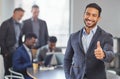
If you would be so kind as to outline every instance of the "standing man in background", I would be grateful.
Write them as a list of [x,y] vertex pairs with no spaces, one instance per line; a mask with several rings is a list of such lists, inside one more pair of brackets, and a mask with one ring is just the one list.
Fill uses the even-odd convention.
[[95,3],[92,3],[87,5],[83,16],[85,25],[81,30],[77,32],[70,35],[70,36],[66,50],[64,61],[64,68],[66,79],[107,79],[106,77],[105,66],[104,62],[110,62],[112,61],[114,57],[113,48],[113,38],[111,34],[106,32],[101,28],[97,25],[97,23],[100,19],[100,15],[102,10],[100,6],[99,5]]
[[12,65],[12,56],[14,52],[19,45],[19,41],[21,29],[21,24],[19,22],[22,18],[24,14],[24,10],[21,8],[15,8],[13,14],[13,16],[9,19],[3,22],[0,28],[0,40],[1,52],[4,58],[5,68],[5,73],[6,75],[9,74],[8,68],[9,69]]
[[32,8],[31,13],[32,11],[32,17],[31,18],[24,21],[23,22],[22,35],[32,32],[36,34],[38,38],[38,40],[35,47],[33,48],[37,49],[42,46],[47,44],[48,38],[48,31],[46,22],[38,18],[39,14],[39,7],[37,5],[33,5]]

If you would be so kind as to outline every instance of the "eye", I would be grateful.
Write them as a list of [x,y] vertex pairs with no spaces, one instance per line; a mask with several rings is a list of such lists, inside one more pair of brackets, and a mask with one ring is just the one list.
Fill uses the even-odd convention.
[[85,15],[90,16],[90,13],[86,12]]
[[97,17],[97,14],[94,14],[91,16],[96,17]]

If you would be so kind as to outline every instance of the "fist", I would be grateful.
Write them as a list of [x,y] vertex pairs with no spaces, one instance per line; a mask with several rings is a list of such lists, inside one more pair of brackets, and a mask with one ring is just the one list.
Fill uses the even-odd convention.
[[105,56],[105,55],[101,47],[100,42],[101,41],[97,41],[97,47],[94,51],[95,57],[98,59],[102,60]]

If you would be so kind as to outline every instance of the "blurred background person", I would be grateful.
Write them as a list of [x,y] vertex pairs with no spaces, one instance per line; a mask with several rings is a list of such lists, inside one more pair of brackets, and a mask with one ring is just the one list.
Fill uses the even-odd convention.
[[17,49],[13,56],[13,70],[17,72],[22,73],[24,75],[25,79],[33,79],[26,73],[28,72],[26,72],[28,67],[32,67],[32,57],[31,48],[35,45],[37,36],[33,33],[28,33],[25,37],[25,41],[22,46]]
[[62,52],[62,49],[57,47],[56,46],[57,38],[54,36],[50,36],[48,42],[48,44],[44,46],[42,46],[42,47],[38,49],[36,56],[37,60],[39,63],[39,64],[43,64],[47,53],[50,52],[48,53],[53,52],[53,53],[58,52]]
[[46,22],[43,20],[38,18],[39,14],[39,6],[37,5],[33,5],[32,7],[31,14],[32,12],[32,17],[24,21],[23,22],[22,35],[26,34],[30,32],[32,32],[36,34],[38,38],[38,40],[36,46],[33,48],[37,49],[42,46],[46,45],[48,40],[48,31]]
[[9,69],[12,65],[12,56],[14,52],[19,45],[19,41],[21,29],[21,24],[19,22],[22,18],[24,14],[24,10],[21,8],[15,8],[13,12],[13,16],[9,19],[8,19],[2,23],[0,30],[0,40],[1,52],[4,58],[5,68],[5,73],[6,75],[9,74],[8,68]]

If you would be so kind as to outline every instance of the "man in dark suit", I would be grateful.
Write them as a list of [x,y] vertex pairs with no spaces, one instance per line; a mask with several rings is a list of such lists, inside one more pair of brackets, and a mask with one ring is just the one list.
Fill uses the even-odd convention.
[[4,58],[5,66],[5,74],[9,74],[8,68],[11,67],[12,63],[12,55],[16,49],[19,45],[19,40],[21,29],[21,24],[19,22],[23,16],[24,14],[24,10],[21,8],[15,8],[13,14],[13,16],[9,19],[3,22],[0,28],[0,44],[2,52],[1,52]]
[[64,60],[64,68],[66,79],[107,79],[106,76],[105,67],[104,62],[110,62],[112,61],[114,57],[113,48],[113,39],[112,35],[106,32],[97,25],[97,23],[100,19],[100,15],[102,10],[101,9],[99,5],[95,3],[92,3],[87,5],[84,14],[84,19],[85,27],[84,27],[79,31],[70,35],[70,36],[66,50]]
[[47,25],[45,21],[38,18],[39,12],[39,7],[37,5],[33,5],[32,8],[32,12],[31,10],[32,14],[32,17],[31,18],[24,21],[23,22],[22,35],[26,34],[30,32],[32,32],[36,34],[38,38],[38,41],[35,47],[33,48],[37,48],[36,49],[42,46],[47,44],[48,38],[48,32]]
[[36,40],[37,36],[33,33],[27,33],[29,34],[25,35],[25,41],[22,46],[17,49],[13,56],[13,70],[23,74],[25,78],[26,79],[33,79],[29,76],[28,76],[27,72],[26,72],[28,67],[32,67],[32,58],[31,49],[34,45],[36,42]]

